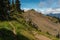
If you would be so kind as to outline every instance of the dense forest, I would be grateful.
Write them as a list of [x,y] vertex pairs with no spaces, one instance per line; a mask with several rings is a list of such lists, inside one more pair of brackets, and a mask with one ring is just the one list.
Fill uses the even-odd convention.
[[0,17],[3,18],[7,18],[11,13],[15,11],[20,12],[21,11],[20,6],[21,6],[20,1],[21,0],[11,0],[13,1],[9,0],[0,0]]

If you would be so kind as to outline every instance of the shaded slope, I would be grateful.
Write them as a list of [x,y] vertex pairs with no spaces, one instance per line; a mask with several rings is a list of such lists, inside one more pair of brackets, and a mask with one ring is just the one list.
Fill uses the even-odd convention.
[[1,28],[0,31],[0,40],[25,40],[23,39],[28,40],[30,40],[28,38],[21,34],[15,34],[10,30],[5,28]]

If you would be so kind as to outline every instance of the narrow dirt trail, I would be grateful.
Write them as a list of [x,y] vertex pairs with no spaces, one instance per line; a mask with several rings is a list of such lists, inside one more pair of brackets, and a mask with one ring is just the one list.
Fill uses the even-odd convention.
[[7,17],[8,22],[11,27],[14,34],[16,35],[16,29],[14,25],[13,25],[11,21],[9,21],[9,17],[7,15],[6,19]]
[[10,22],[9,23],[12,28],[13,33],[16,34],[16,29],[14,25]]
[[53,40],[45,36],[41,35],[34,31],[33,30],[34,37],[35,35],[36,40]]

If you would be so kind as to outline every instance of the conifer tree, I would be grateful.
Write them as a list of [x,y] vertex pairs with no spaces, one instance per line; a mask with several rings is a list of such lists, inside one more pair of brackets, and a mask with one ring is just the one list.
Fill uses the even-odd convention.
[[2,17],[6,17],[7,15],[7,10],[11,9],[10,8],[10,5],[9,7],[10,3],[9,0],[0,0],[0,16]]
[[15,5],[16,3],[16,9],[18,12],[21,11],[20,6],[21,8],[20,0],[16,0]]
[[7,5],[8,10],[10,10],[10,0],[8,0],[7,3],[8,7]]
[[14,0],[12,0],[12,9],[16,9],[15,8]]

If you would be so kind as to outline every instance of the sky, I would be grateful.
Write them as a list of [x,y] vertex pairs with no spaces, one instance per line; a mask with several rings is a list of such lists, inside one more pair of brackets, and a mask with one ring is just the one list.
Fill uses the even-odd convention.
[[55,13],[60,13],[60,0],[20,0],[21,2],[21,9],[24,9],[26,11],[30,9],[34,9],[39,12],[41,12],[45,14],[52,12]]

